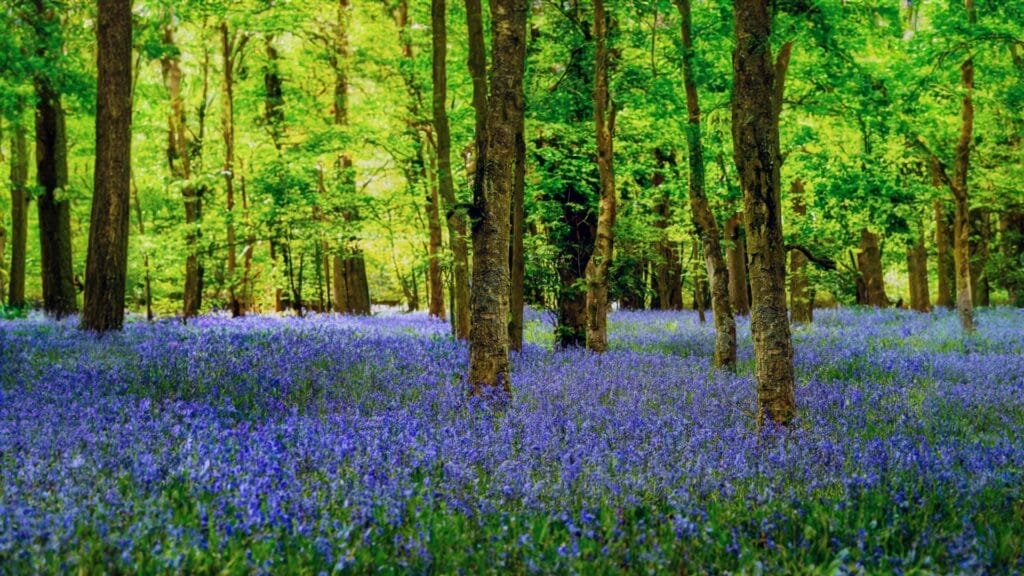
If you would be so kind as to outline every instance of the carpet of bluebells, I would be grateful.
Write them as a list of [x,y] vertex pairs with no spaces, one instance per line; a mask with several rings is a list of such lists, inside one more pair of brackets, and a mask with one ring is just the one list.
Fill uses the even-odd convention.
[[204,319],[128,324],[123,333],[98,337],[79,332],[74,320],[56,322],[40,318],[0,321],[0,573],[486,573],[1021,573],[1024,561],[1024,312],[1013,309],[981,310],[976,335],[963,337],[954,314],[844,309],[818,312],[814,325],[794,329],[800,418],[792,428],[755,430],[750,324],[741,320],[738,374],[712,371],[713,328],[690,313],[618,312],[611,315],[611,351],[600,356],[583,351],[552,351],[548,317],[531,313],[526,350],[513,356],[513,400],[508,404],[466,397],[467,348],[449,337],[448,325],[422,316]]

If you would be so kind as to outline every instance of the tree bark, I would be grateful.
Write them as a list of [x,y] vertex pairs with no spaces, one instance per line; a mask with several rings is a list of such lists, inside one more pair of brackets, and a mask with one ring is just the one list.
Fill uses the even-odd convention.
[[29,158],[26,130],[21,121],[24,114],[18,114],[12,138],[10,179],[11,183],[11,257],[9,275],[8,304],[13,307],[25,307],[25,287],[27,246],[28,208],[29,197],[27,187]]
[[[524,117],[525,113],[525,103],[516,110],[517,116],[512,120],[516,125],[515,152],[515,165],[512,200],[511,217],[510,262],[510,309],[509,332],[510,346],[512,350],[521,351],[523,346],[525,262],[524,243],[525,199],[525,157],[526,153]],[[525,65],[525,36],[524,42],[517,47],[518,53],[513,56]],[[517,84],[513,89],[518,93],[523,93],[522,78],[516,78]]]
[[[795,323],[811,323],[813,319],[813,292],[809,285],[807,277],[806,267],[808,260],[805,254],[798,250],[791,250],[790,255],[790,294],[791,320]],[[806,205],[804,201],[804,182],[798,178],[792,182],[791,192],[794,215],[799,219],[803,219],[806,215]]]
[[668,230],[672,223],[672,199],[668,190],[662,187],[668,171],[675,172],[676,162],[674,153],[655,148],[655,156],[656,168],[652,176],[652,187],[662,189],[656,208],[655,227],[659,230],[656,245],[657,260],[655,272],[652,276],[655,296],[652,305],[654,309],[669,310],[680,310],[684,308],[682,293],[682,262],[679,247],[670,239]]
[[227,253],[226,269],[228,289],[228,304],[233,317],[245,315],[245,304],[236,292],[239,281],[236,277],[237,273],[237,247],[236,228],[234,220],[235,194],[234,186],[235,170],[234,115],[234,75],[237,55],[240,54],[248,37],[243,35],[240,40],[238,35],[230,31],[226,21],[220,24],[223,74],[221,122],[224,145],[224,160],[222,172],[225,181],[226,201],[226,231]]
[[[46,71],[39,71],[33,79],[36,96],[35,136],[36,140],[36,178],[40,193],[37,202],[41,255],[43,302],[44,311],[49,315],[60,318],[77,311],[77,301],[74,283],[71,245],[70,202],[62,197],[67,184],[68,175],[65,119],[60,97]],[[43,0],[34,0],[35,16],[32,23],[38,43],[36,55],[41,61],[52,63],[61,57],[63,41],[59,36],[59,14],[53,6]]]
[[[468,35],[468,66],[472,82],[472,101],[474,112],[474,139],[473,162],[476,167],[472,172],[472,197],[475,205],[482,195],[485,176],[488,110],[488,90],[486,72],[486,52],[484,38],[481,0],[465,0]],[[475,254],[476,247],[474,244],[473,249]]]
[[865,228],[861,232],[861,238],[857,260],[860,279],[858,292],[859,296],[858,303],[875,307],[888,307],[890,302],[885,292],[879,236]]
[[442,237],[440,217],[440,202],[438,184],[436,155],[431,149],[426,152],[429,158],[430,167],[429,174],[429,201],[427,207],[427,217],[429,234],[428,253],[428,278],[429,296],[428,307],[429,315],[441,319],[445,319],[445,308],[443,290],[443,281],[440,258],[440,253],[442,249]]
[[921,312],[928,312],[931,308],[928,282],[927,261],[927,251],[924,244],[923,225],[918,237],[912,246],[908,247],[908,269],[910,289],[910,304],[912,309]]
[[131,197],[131,100],[132,83],[131,45],[131,0],[99,0],[97,7],[96,45],[96,155],[92,195],[92,216],[89,222],[89,249],[85,266],[85,300],[82,309],[82,328],[99,332],[122,329],[125,312],[125,283],[128,272],[128,216]]
[[514,186],[517,124],[515,119],[521,117],[523,105],[522,78],[524,71],[522,60],[517,57],[525,40],[526,0],[491,0],[493,58],[487,121],[483,188],[473,200],[480,219],[473,227],[473,286],[471,298],[471,314],[469,382],[472,394],[481,394],[485,388],[502,390],[506,394],[510,393],[509,345],[508,336],[509,293],[510,287],[508,262],[512,190]]
[[78,308],[73,276],[71,246],[70,202],[60,197],[67,184],[66,136],[64,115],[59,95],[52,90],[48,79],[40,77],[37,81],[36,153],[37,171],[37,182],[42,192],[37,201],[40,237],[44,309],[48,314],[60,318],[75,312]]
[[613,233],[616,211],[616,193],[614,177],[613,144],[614,109],[609,96],[608,75],[607,23],[603,0],[594,0],[594,22],[593,26],[596,48],[594,78],[594,115],[597,151],[597,162],[601,189],[595,248],[586,268],[587,288],[587,347],[598,353],[607,350],[608,271],[613,255],[614,238]]
[[1000,214],[999,221],[1000,248],[1004,270],[1000,275],[1008,294],[1008,300],[1010,304],[1019,307],[1024,306],[1024,283],[1021,279],[1021,257],[1024,252],[1024,210],[1019,206],[1013,206]]
[[[974,116],[973,96],[974,82],[974,67],[973,58],[969,56],[961,66],[961,79],[964,90],[961,118],[961,134],[956,148],[953,180],[948,182],[953,194],[955,203],[954,222],[954,259],[956,271],[957,308],[960,316],[962,329],[967,333],[974,332],[973,303],[970,260],[970,236],[968,176],[971,144],[973,136]],[[973,0],[964,0],[969,25],[974,26],[976,19]]]
[[988,209],[979,207],[969,209],[970,230],[969,251],[971,255],[971,282],[972,302],[973,306],[990,306],[990,285],[987,268],[990,255],[990,244],[992,236],[991,215]]
[[82,328],[100,332],[121,329],[124,317],[130,197],[130,164],[132,101],[132,19],[131,0],[99,0],[97,30],[97,90],[96,147],[93,196],[86,270]]
[[[354,235],[349,234],[336,249],[332,261],[333,273],[334,307],[337,312],[347,314],[370,315],[371,306],[365,260]],[[330,58],[334,73],[334,124],[346,131],[348,126],[348,99],[349,83],[348,76],[349,40],[348,36],[350,0],[338,0],[338,15],[334,41]],[[342,196],[356,194],[352,157],[346,152],[341,152],[336,161],[337,174]],[[358,225],[360,217],[356,210],[344,210],[342,215],[343,225],[347,228]]]
[[937,250],[937,263],[938,291],[936,305],[948,308],[954,307],[955,270],[953,256],[953,244],[951,224],[946,203],[936,198],[933,202],[934,217],[936,226],[935,239]]
[[727,259],[730,283],[729,287],[731,307],[737,315],[748,315],[750,311],[750,301],[748,287],[748,274],[746,248],[746,240],[743,228],[743,212],[737,212],[725,222],[725,236],[730,242],[727,251]]
[[458,201],[456,197],[451,166],[451,147],[449,121],[446,110],[447,94],[447,63],[446,0],[432,0],[432,60],[433,84],[432,101],[433,125],[437,140],[437,153],[439,192],[445,207],[449,243],[453,254],[452,293],[454,318],[452,323],[453,333],[458,339],[467,339],[469,334],[469,269],[466,222],[463,213],[457,209]]
[[731,307],[729,285],[729,271],[722,251],[718,224],[709,204],[705,189],[705,176],[701,126],[701,115],[693,65],[694,50],[693,45],[690,0],[675,0],[682,19],[681,28],[683,46],[682,65],[688,115],[687,138],[690,175],[689,180],[689,193],[693,222],[702,244],[710,284],[711,300],[716,332],[714,366],[734,370],[736,362],[736,326]]
[[754,343],[757,385],[757,420],[759,425],[769,420],[787,425],[796,415],[793,350],[785,297],[785,253],[782,231],[780,192],[780,151],[778,126],[782,78],[777,78],[771,56],[771,16],[768,0],[734,0],[734,17],[736,47],[733,57],[734,83],[732,103],[732,125],[735,159],[744,194],[744,217],[747,234],[752,294],[751,327]]

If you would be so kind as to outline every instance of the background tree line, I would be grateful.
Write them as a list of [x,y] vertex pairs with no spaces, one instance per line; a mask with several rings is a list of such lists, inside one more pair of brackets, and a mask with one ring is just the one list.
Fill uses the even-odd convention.
[[[9,168],[10,196],[0,206],[0,292],[13,309],[36,303],[57,317],[77,310],[83,301],[90,231],[101,216],[90,199],[107,185],[95,128],[107,126],[103,106],[124,95],[131,108],[131,159],[124,212],[131,215],[126,261],[127,308],[154,314],[194,315],[207,310],[370,313],[372,303],[398,304],[452,320],[453,332],[465,339],[471,332],[478,264],[508,262],[504,300],[477,304],[481,310],[497,311],[493,337],[507,325],[512,349],[522,341],[522,303],[555,312],[557,345],[602,348],[607,307],[716,310],[716,358],[723,367],[735,362],[733,314],[747,314],[760,289],[796,321],[811,321],[814,302],[958,307],[969,330],[972,306],[1024,302],[1022,163],[1024,72],[1024,14],[1016,3],[884,1],[648,1],[430,2],[134,1],[128,81],[107,82],[96,56],[103,5],[73,0],[3,0],[0,43],[0,149]],[[763,37],[771,61],[744,60],[744,38]],[[748,197],[757,179],[771,188],[760,209]],[[507,239],[478,235],[497,226],[507,220]],[[494,192],[509,207],[488,214]],[[768,84],[743,84],[744,73]]]

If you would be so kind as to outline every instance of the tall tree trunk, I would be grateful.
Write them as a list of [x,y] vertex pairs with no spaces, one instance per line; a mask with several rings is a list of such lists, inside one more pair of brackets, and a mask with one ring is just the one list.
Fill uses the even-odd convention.
[[26,130],[22,122],[23,114],[18,114],[12,138],[10,179],[11,183],[11,258],[9,274],[8,304],[13,307],[23,307],[25,303],[25,277],[27,246],[27,217],[29,197],[27,189],[29,157]]
[[121,329],[124,319],[130,197],[130,168],[132,101],[132,17],[131,0],[99,0],[97,30],[97,88],[96,147],[93,196],[86,270],[82,327],[89,330],[104,331]]
[[482,196],[486,158],[488,107],[488,90],[486,72],[487,67],[482,12],[480,0],[465,0],[468,35],[468,66],[472,82],[472,102],[474,110],[474,139],[473,162],[477,168],[472,171],[472,194],[474,203]]
[[751,327],[754,344],[757,385],[757,420],[759,425],[768,420],[786,424],[796,416],[793,352],[786,302],[785,281],[785,252],[782,231],[780,191],[780,172],[779,116],[784,75],[775,73],[771,56],[771,16],[768,0],[734,0],[734,17],[736,47],[733,57],[734,81],[732,104],[732,125],[735,161],[744,193],[744,212],[752,294]]
[[990,284],[987,269],[990,253],[990,244],[992,236],[991,215],[988,209],[981,207],[976,207],[969,210],[970,230],[969,251],[971,255],[971,280],[972,302],[973,306],[990,306]]
[[432,61],[433,82],[432,101],[433,125],[436,132],[439,192],[445,206],[449,242],[453,257],[453,333],[459,339],[469,338],[469,267],[466,224],[464,216],[456,207],[459,203],[456,197],[451,166],[451,147],[449,123],[446,110],[447,94],[447,65],[446,0],[432,0]]
[[950,308],[954,307],[955,271],[953,255],[953,241],[949,215],[945,202],[936,198],[933,202],[934,217],[936,226],[935,239],[937,250],[937,263],[938,291],[936,305]]
[[65,189],[67,182],[66,136],[64,114],[59,96],[52,89],[48,79],[40,77],[37,81],[36,151],[37,173],[37,182],[42,192],[37,201],[40,237],[44,310],[49,314],[59,318],[78,311],[72,266],[70,212],[70,202],[57,196],[59,190]]
[[655,227],[659,230],[655,248],[658,255],[655,273],[651,276],[655,281],[655,294],[653,308],[664,310],[680,310],[684,308],[682,293],[682,261],[679,248],[670,238],[668,230],[672,223],[672,199],[669,191],[662,186],[666,178],[666,171],[675,172],[676,163],[674,153],[655,148],[656,168],[652,176],[652,187],[660,189],[661,193],[656,206]]
[[[164,82],[169,94],[167,158],[172,178],[181,182],[186,228],[186,259],[182,314],[184,318],[194,317],[200,312],[202,296],[202,266],[199,250],[199,225],[202,207],[202,187],[191,182],[192,172],[192,154],[200,155],[202,143],[201,138],[192,149],[186,122],[185,108],[181,92],[182,74],[175,42],[173,25],[169,24],[165,27],[163,41],[168,53],[161,61]],[[208,62],[204,62],[204,87],[208,74]]]
[[746,239],[743,230],[743,212],[737,212],[725,222],[725,236],[729,241],[729,246],[727,250],[727,260],[730,280],[729,289],[732,308],[737,315],[748,315],[750,311],[750,302],[748,290],[748,275],[746,249]]
[[237,293],[238,286],[240,282],[237,278],[237,247],[236,228],[234,220],[235,194],[234,183],[235,173],[234,94],[234,74],[237,60],[249,38],[230,31],[226,21],[220,24],[223,76],[221,121],[224,146],[224,160],[222,172],[225,180],[226,202],[226,231],[227,253],[226,269],[228,288],[228,299],[231,312],[235,317],[244,315],[246,306]]
[[[969,56],[961,65],[961,76],[964,93],[962,104],[961,131],[955,154],[954,175],[952,181],[948,182],[952,191],[955,203],[954,224],[954,257],[956,272],[957,305],[963,330],[969,333],[974,331],[973,302],[970,261],[970,234],[968,176],[971,142],[973,137],[974,115],[973,97],[974,81],[974,67],[973,58]],[[973,0],[964,0],[969,24],[972,28],[976,21],[976,16]]]
[[269,131],[272,143],[280,155],[283,148],[284,126],[285,113],[284,108],[283,83],[279,69],[279,55],[274,45],[274,38],[271,34],[265,40],[265,45],[267,62],[264,72],[264,121]]
[[428,307],[429,315],[441,319],[445,319],[445,307],[443,289],[443,281],[440,258],[440,253],[442,249],[442,235],[440,217],[440,202],[438,186],[437,164],[435,151],[428,148],[426,152],[430,163],[428,176],[429,190],[429,201],[427,207],[427,217],[429,234],[428,253],[428,276],[429,298]]
[[693,283],[693,307],[698,313],[699,324],[706,324],[706,296],[709,292],[707,289],[707,280],[704,276],[699,263],[702,251],[699,239],[695,234],[694,241],[692,245],[691,256],[690,260]]
[[[144,278],[144,296],[147,321],[152,321],[154,318],[152,307],[152,280],[149,255],[148,251],[143,251]],[[137,184],[133,173],[131,179],[131,193],[139,232],[140,236],[145,236],[145,227],[143,213]]]
[[484,186],[473,202],[481,217],[473,227],[473,286],[471,298],[471,314],[469,383],[473,394],[482,393],[485,388],[500,389],[510,394],[510,382],[508,326],[510,280],[508,260],[512,193],[515,177],[517,118],[521,117],[523,108],[522,77],[524,73],[523,62],[517,55],[526,53],[519,47],[525,42],[526,0],[491,0],[493,56],[486,133],[486,151],[483,155]]
[[[525,190],[525,156],[526,152],[524,120],[525,103],[517,109],[518,116],[512,120],[517,126],[515,146],[515,167],[511,214],[510,263],[510,311],[509,330],[510,346],[512,350],[522,350],[523,342],[524,312],[525,255],[524,250]],[[525,64],[525,41],[517,48],[521,53],[514,55]],[[523,93],[522,78],[517,78],[518,85],[513,88],[518,93]]]
[[[46,71],[39,71],[33,79],[36,96],[36,178],[40,193],[37,202],[41,256],[43,303],[45,313],[59,318],[77,311],[77,302],[73,272],[71,244],[70,201],[58,197],[58,191],[65,190],[68,180],[65,118],[60,96]],[[32,21],[37,43],[36,56],[43,62],[51,63],[60,58],[63,51],[63,41],[59,34],[59,12],[51,3],[40,0],[34,0],[35,16]]]
[[865,228],[861,232],[861,238],[857,257],[858,269],[860,273],[859,294],[858,303],[876,307],[887,307],[890,302],[885,292],[879,236]]
[[689,194],[693,222],[702,245],[710,284],[711,300],[716,332],[714,366],[734,370],[736,362],[736,326],[730,302],[729,285],[729,272],[722,251],[718,224],[709,204],[705,189],[705,176],[701,124],[701,113],[693,66],[694,49],[693,45],[690,0],[677,0],[676,5],[682,19],[681,28],[683,47],[682,67],[688,114],[687,138],[690,175],[689,182]]
[[908,277],[910,290],[910,305],[913,310],[924,312],[930,310],[930,299],[928,287],[927,260],[927,253],[924,243],[923,225],[920,234],[913,244],[907,248]]
[[1022,258],[1024,254],[1024,208],[1017,206],[1013,206],[1000,215],[999,224],[1000,242],[1003,262],[1008,270],[1001,275],[1004,284],[1007,290],[1010,304],[1019,307],[1024,307],[1024,284],[1020,274]]
[[[813,319],[813,292],[809,285],[806,269],[808,259],[800,250],[791,250],[790,255],[790,293],[791,321],[797,323],[811,323]],[[791,183],[791,195],[794,215],[799,219],[803,219],[806,215],[806,205],[804,201],[804,182],[798,178]]]
[[[354,234],[348,234],[337,248],[332,259],[334,287],[334,306],[336,311],[348,314],[367,315],[371,314],[371,306],[365,260]],[[348,95],[349,85],[348,76],[349,40],[348,36],[350,0],[338,0],[338,17],[331,60],[334,71],[334,124],[344,130],[348,128]],[[342,196],[355,195],[356,188],[352,157],[346,152],[341,152],[336,161],[338,180]],[[357,209],[344,210],[342,219],[346,228],[357,226],[360,219]]]
[[[408,96],[406,122],[410,139],[414,141],[415,154],[412,171],[418,174],[425,187],[427,200],[424,208],[427,219],[429,241],[427,248],[428,265],[426,270],[428,315],[441,319],[445,316],[444,308],[443,281],[440,259],[440,253],[442,248],[439,199],[437,180],[436,146],[430,124],[424,121],[422,88],[413,70],[415,61],[409,17],[407,0],[400,0],[393,15],[399,33],[402,56],[411,64],[401,72]],[[410,188],[416,188],[411,181]]]
[[587,289],[587,347],[594,351],[603,352],[607,349],[608,271],[613,255],[613,233],[616,214],[616,193],[614,177],[613,146],[614,108],[609,95],[608,72],[607,23],[603,0],[594,0],[594,35],[596,46],[594,81],[594,115],[597,150],[597,161],[601,190],[595,249],[586,267]]

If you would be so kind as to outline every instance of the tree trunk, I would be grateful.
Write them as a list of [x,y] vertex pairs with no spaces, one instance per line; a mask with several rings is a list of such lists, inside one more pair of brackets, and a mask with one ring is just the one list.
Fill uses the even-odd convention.
[[930,299],[928,287],[927,258],[927,253],[924,243],[923,226],[921,232],[915,243],[907,249],[908,277],[910,289],[910,305],[913,310],[925,312],[930,310]]
[[971,229],[969,251],[971,255],[971,280],[972,302],[973,306],[990,306],[990,284],[987,269],[990,253],[990,243],[992,235],[991,217],[989,210],[979,207],[969,209],[969,225]]
[[604,352],[607,348],[608,271],[613,255],[613,232],[616,213],[616,194],[614,176],[613,147],[614,109],[609,95],[608,72],[607,23],[603,0],[594,0],[594,35],[596,46],[594,81],[594,115],[597,150],[597,162],[600,180],[600,201],[595,248],[586,268],[587,288],[587,347],[596,352]]
[[51,87],[49,80],[41,76],[36,79],[37,104],[36,127],[36,146],[37,180],[41,193],[37,200],[40,239],[44,309],[48,314],[60,318],[77,311],[77,302],[72,265],[70,213],[70,201],[58,197],[58,192],[66,189],[67,177],[66,137],[64,114],[59,96]]
[[124,319],[130,197],[130,169],[132,102],[132,17],[131,0],[99,0],[97,30],[97,87],[96,146],[93,195],[86,269],[82,328],[95,331],[121,330]]
[[707,281],[702,272],[699,262],[702,249],[700,246],[699,238],[695,237],[692,246],[691,256],[690,260],[693,283],[693,307],[698,313],[698,319],[700,324],[706,323],[706,296],[708,291],[706,288]]
[[[954,176],[952,180],[945,178],[952,191],[955,202],[954,225],[954,257],[956,272],[957,305],[963,330],[968,333],[974,332],[973,303],[970,258],[970,236],[968,176],[971,144],[973,136],[974,114],[973,100],[974,78],[974,69],[973,58],[969,56],[961,65],[961,75],[964,94],[962,102],[961,131],[955,154]],[[973,26],[976,20],[973,0],[965,0],[965,5],[968,15],[968,23]]]
[[237,247],[236,228],[234,220],[235,193],[234,186],[235,171],[234,114],[234,75],[237,56],[242,52],[249,36],[238,37],[237,33],[230,33],[227,21],[220,24],[223,71],[223,85],[221,118],[224,147],[224,160],[222,172],[225,180],[226,202],[226,223],[228,303],[233,317],[245,315],[246,305],[236,292],[240,282],[237,278]]
[[858,303],[875,307],[888,307],[890,302],[885,292],[879,236],[864,228],[861,232],[861,239],[857,259],[858,267],[861,277],[863,290]]
[[937,263],[938,291],[936,305],[950,308],[954,307],[955,271],[953,255],[953,242],[951,224],[946,203],[939,199],[934,199],[933,205],[936,228],[935,241],[937,248]]
[[663,185],[669,170],[675,177],[676,160],[673,152],[656,148],[654,152],[656,168],[652,176],[652,187],[660,189],[661,193],[656,208],[655,227],[659,230],[655,248],[658,256],[653,276],[655,293],[651,308],[665,310],[680,310],[684,308],[682,293],[682,262],[679,249],[669,236],[668,230],[672,223],[672,199],[670,193]]
[[13,307],[25,307],[25,277],[27,246],[27,217],[29,197],[27,188],[29,159],[26,130],[21,121],[24,114],[18,114],[12,139],[10,181],[11,179],[11,256],[9,280],[8,304]]
[[[512,120],[517,124],[515,147],[515,169],[511,211],[510,266],[510,311],[509,330],[510,346],[512,350],[521,351],[523,346],[525,262],[524,246],[525,194],[525,158],[526,152],[524,118],[525,104],[517,109],[518,116]],[[525,40],[517,49],[522,53],[514,56],[525,63]],[[513,88],[518,93],[523,93],[522,78],[517,78],[518,85]]]
[[270,34],[266,39],[266,50],[267,64],[264,71],[264,121],[270,133],[271,140],[279,155],[282,150],[282,140],[284,136],[284,122],[285,116],[284,107],[283,84],[279,69],[279,55],[273,43],[274,37]]
[[1024,252],[1024,209],[1018,206],[1014,206],[1001,213],[999,220],[1000,248],[1004,268],[1000,276],[1007,291],[1009,304],[1019,307],[1024,307],[1024,285],[1021,278],[1021,257]]
[[440,258],[440,253],[442,249],[442,239],[436,157],[434,153],[428,149],[427,154],[430,164],[429,179],[429,202],[427,206],[427,217],[429,234],[428,253],[428,275],[429,297],[428,307],[429,315],[443,320],[445,316],[445,308],[443,290],[443,282]]
[[[147,321],[151,321],[155,318],[152,308],[152,280],[149,255],[148,251],[143,251],[144,280],[144,296]],[[136,180],[132,174],[131,179],[131,193],[139,232],[140,236],[145,236],[145,227],[143,213]]]
[[469,342],[470,361],[469,380],[472,394],[480,394],[487,388],[503,390],[506,394],[510,393],[510,380],[508,326],[510,280],[508,262],[512,190],[514,186],[517,130],[521,130],[515,119],[522,117],[523,102],[522,81],[524,62],[518,56],[525,53],[520,46],[525,42],[526,0],[491,0],[493,58],[488,107],[484,172],[484,185],[473,201],[481,219],[473,225],[473,286],[471,298],[471,328]]
[[[486,159],[488,108],[488,90],[486,72],[487,67],[481,4],[480,0],[465,0],[468,35],[468,67],[472,81],[472,102],[474,110],[474,141],[473,162],[477,168],[472,171],[472,195],[474,204],[482,197]],[[476,247],[474,243],[473,249],[475,254]],[[473,227],[478,226],[474,222]]]
[[729,246],[727,250],[727,259],[730,283],[729,285],[730,301],[732,308],[737,315],[748,315],[750,311],[750,302],[748,290],[748,275],[746,249],[746,239],[743,230],[743,212],[737,212],[725,222],[725,236],[729,241]]
[[197,316],[201,307],[202,285],[202,268],[198,245],[200,233],[199,228],[202,204],[202,188],[191,182],[192,171],[191,144],[187,127],[185,108],[181,92],[181,82],[182,74],[174,39],[174,29],[172,25],[166,25],[163,41],[169,52],[161,61],[164,83],[169,92],[170,108],[168,114],[168,134],[167,157],[172,179],[182,182],[182,192],[185,214],[187,250],[183,296],[183,318]]
[[[349,234],[336,249],[333,259],[334,307],[337,312],[347,314],[370,315],[371,307],[365,261],[354,235]],[[349,0],[338,0],[338,15],[333,52],[330,57],[335,76],[334,89],[334,124],[346,131],[348,126],[348,94],[349,84],[347,72],[349,53],[348,29],[349,25]],[[352,158],[348,153],[342,152],[336,160],[337,174],[342,196],[356,194],[356,189]],[[356,226],[360,218],[357,210],[345,210],[342,216],[345,228]]]
[[469,270],[466,222],[463,213],[455,208],[459,203],[455,195],[451,164],[451,148],[449,122],[446,110],[447,94],[447,65],[446,0],[432,0],[432,31],[433,85],[432,100],[433,122],[437,140],[437,152],[439,192],[445,206],[449,242],[453,256],[452,293],[454,320],[452,327],[455,336],[461,340],[469,337]]
[[[805,254],[798,250],[791,250],[790,255],[790,294],[791,320],[795,323],[811,323],[813,319],[813,293],[808,283],[806,268],[808,260]],[[806,215],[806,205],[804,201],[804,182],[798,178],[793,180],[791,187],[791,192],[794,215],[799,219],[803,219]]]
[[714,365],[719,368],[734,369],[736,362],[736,326],[731,307],[729,289],[729,272],[722,251],[718,224],[709,204],[705,189],[705,176],[701,126],[701,114],[693,66],[694,51],[693,47],[690,0],[677,0],[676,5],[682,19],[681,28],[683,47],[682,65],[688,115],[687,138],[690,175],[689,182],[689,193],[693,222],[702,244],[710,286],[712,311],[714,315],[716,333]]
[[747,236],[752,294],[751,327],[754,344],[757,385],[757,421],[759,425],[769,420],[787,425],[796,415],[793,350],[786,304],[785,281],[785,252],[782,231],[780,188],[779,114],[784,75],[775,73],[771,56],[771,17],[768,0],[734,0],[734,17],[736,48],[733,56],[734,84],[732,103],[732,125],[735,161],[744,193],[744,217]]

